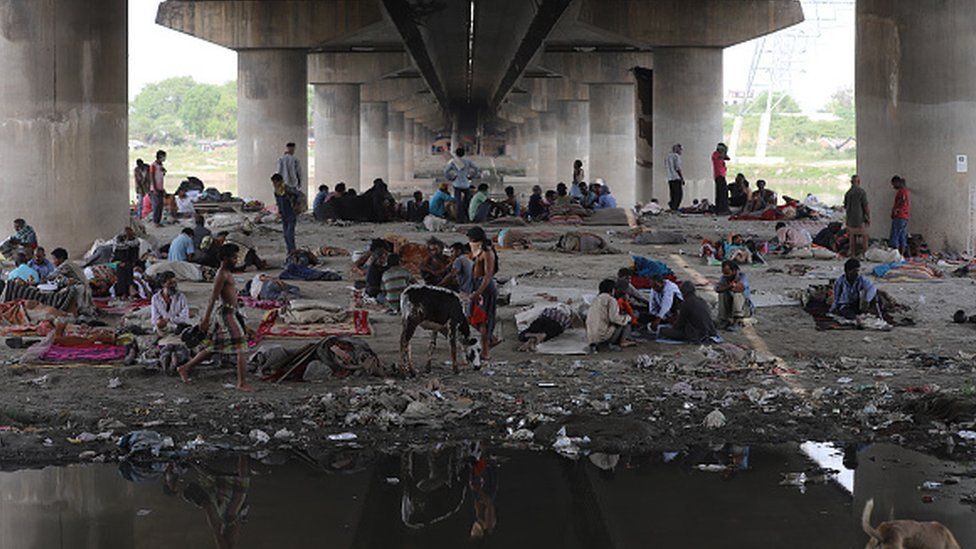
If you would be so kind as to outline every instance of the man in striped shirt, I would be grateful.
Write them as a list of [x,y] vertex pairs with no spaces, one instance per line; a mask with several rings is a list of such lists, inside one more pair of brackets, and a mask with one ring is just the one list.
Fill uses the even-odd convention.
[[390,254],[387,258],[387,267],[382,276],[381,289],[381,293],[390,313],[400,313],[400,298],[402,293],[412,282],[412,276],[410,272],[403,268],[400,264],[400,257],[396,254]]

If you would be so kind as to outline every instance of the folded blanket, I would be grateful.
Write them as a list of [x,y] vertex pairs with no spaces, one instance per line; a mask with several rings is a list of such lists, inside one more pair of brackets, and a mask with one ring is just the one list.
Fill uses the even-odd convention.
[[279,311],[273,310],[267,313],[257,331],[258,338],[268,337],[273,338],[318,338],[334,336],[371,335],[371,330],[368,320],[368,312],[363,310],[354,310],[346,321],[339,323],[322,323],[302,325],[292,325],[281,322],[279,316]]

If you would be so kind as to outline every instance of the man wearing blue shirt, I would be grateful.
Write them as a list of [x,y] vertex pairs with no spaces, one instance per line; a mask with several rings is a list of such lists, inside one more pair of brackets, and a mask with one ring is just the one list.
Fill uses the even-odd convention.
[[602,179],[597,179],[597,182],[600,182],[600,192],[596,204],[594,205],[594,209],[617,208],[617,203],[615,198],[611,193],[609,186],[602,182]]
[[41,281],[46,281],[55,270],[55,266],[46,258],[46,254],[44,248],[39,246],[35,249],[34,256],[28,263],[28,266],[35,270],[38,274]]
[[860,263],[857,259],[849,259],[844,265],[844,275],[836,279],[834,285],[833,302],[829,313],[840,315],[848,319],[853,319],[862,314],[870,313],[880,316],[880,311],[877,300],[877,291],[872,282],[859,273]]
[[194,232],[192,228],[184,228],[173,240],[170,245],[167,258],[170,261],[188,261],[193,255],[194,250],[193,241],[193,236]]
[[40,276],[34,269],[27,265],[27,255],[22,252],[17,254],[15,262],[17,267],[7,275],[7,281],[10,282],[17,280],[25,282],[31,285],[37,285],[40,281]]
[[447,184],[442,184],[440,188],[435,193],[431,198],[429,202],[429,214],[440,218],[445,218],[447,213],[447,203],[452,202],[454,199],[446,191]]
[[741,272],[738,263],[727,260],[722,262],[722,275],[715,289],[719,296],[718,318],[721,329],[732,330],[736,329],[743,324],[744,319],[752,316],[753,308],[750,295],[750,288],[747,276]]

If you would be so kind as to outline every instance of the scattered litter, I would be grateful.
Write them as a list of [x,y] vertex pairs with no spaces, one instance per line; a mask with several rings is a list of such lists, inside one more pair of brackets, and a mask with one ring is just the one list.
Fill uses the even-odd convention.
[[853,379],[849,377],[842,377],[837,379],[837,383],[843,384],[847,384],[852,383]]
[[534,438],[534,433],[530,430],[525,428],[521,428],[516,430],[510,430],[508,435],[508,439],[520,442],[531,442]]
[[551,382],[540,382],[536,385],[540,388],[556,388],[558,384]]
[[715,409],[706,416],[702,424],[707,428],[712,429],[720,428],[726,425],[727,420],[724,414],[719,409]]
[[976,441],[976,431],[963,430],[956,433],[959,437],[965,440]]
[[98,455],[97,452],[90,450],[84,451],[79,454],[78,458],[81,460],[92,460]]
[[159,433],[155,431],[145,430],[139,430],[130,432],[121,438],[118,443],[119,449],[124,452],[124,455],[130,456],[135,454],[148,453],[154,457],[158,457],[162,451],[171,449],[175,446],[172,437],[164,437]]
[[294,437],[294,433],[286,428],[283,428],[275,432],[274,437],[277,440],[289,440]]
[[329,435],[327,436],[328,440],[333,441],[350,441],[358,439],[357,434],[349,432],[342,433]]
[[270,441],[270,436],[265,432],[259,429],[252,429],[249,434],[250,440],[258,444],[264,444]]
[[397,485],[400,483],[400,479],[396,477],[389,477],[385,479],[385,482],[390,485]]
[[559,454],[570,459],[577,460],[581,451],[580,447],[588,445],[591,439],[587,436],[581,437],[571,437],[567,436],[565,426],[562,426],[556,434],[556,439],[551,447]]
[[107,386],[109,389],[113,389],[118,388],[122,386],[122,382],[120,378],[118,377],[114,377],[109,380]]
[[942,483],[933,481],[925,481],[919,486],[919,490],[928,491],[937,491],[941,489],[943,485]]
[[148,509],[139,509],[136,514],[139,518],[140,517],[148,516],[152,511]]
[[714,473],[723,472],[727,470],[726,466],[718,464],[697,464],[697,470],[705,472],[712,472]]

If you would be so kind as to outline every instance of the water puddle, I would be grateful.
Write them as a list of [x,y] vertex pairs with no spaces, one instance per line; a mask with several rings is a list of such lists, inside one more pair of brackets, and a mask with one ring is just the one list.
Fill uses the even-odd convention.
[[863,547],[867,539],[860,526],[860,514],[869,497],[875,500],[873,524],[892,518],[940,521],[951,529],[963,547],[976,546],[976,507],[960,501],[968,494],[976,494],[976,470],[890,445],[846,446],[813,443],[752,446],[728,445],[633,457],[597,453],[573,461],[552,453],[487,449],[477,442],[380,456],[350,450],[338,452],[317,463],[292,458],[279,466],[248,456],[228,456],[204,464],[164,463],[151,466],[83,465],[0,473],[0,547],[6,549],[63,548],[152,548],[459,547],[483,537],[496,547],[587,547],[830,548]]

